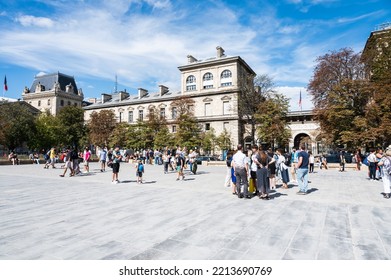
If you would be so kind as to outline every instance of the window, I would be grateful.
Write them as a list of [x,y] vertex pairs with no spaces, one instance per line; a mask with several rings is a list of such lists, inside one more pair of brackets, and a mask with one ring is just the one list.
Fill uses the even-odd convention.
[[224,122],[223,125],[223,129],[225,130],[229,130],[229,122]]
[[204,109],[204,115],[206,116],[210,116],[211,114],[211,103],[205,103],[204,107],[205,111]]
[[137,118],[141,121],[143,121],[143,110],[139,110],[139,118]]
[[77,103],[75,101],[74,106],[75,107],[77,107]]
[[194,113],[194,105],[189,105],[187,106],[188,112]]
[[71,102],[69,100],[67,103],[68,106],[71,106]]
[[160,118],[163,119],[165,118],[165,108],[160,108]]
[[39,108],[41,105],[41,101],[39,99],[38,104]]
[[228,115],[230,110],[229,101],[224,101],[223,104],[223,115]]
[[119,112],[119,121],[121,124],[123,117],[123,112]]
[[47,105],[50,105],[51,102],[49,98],[47,101]]
[[213,75],[212,74],[208,72],[209,73],[204,74],[203,79],[203,81],[206,81],[213,80]]
[[64,100],[60,100],[60,106],[64,106]]
[[187,77],[186,82],[186,91],[192,91],[196,90],[196,80],[195,76],[191,75]]
[[133,111],[129,111],[128,116],[128,121],[129,123],[133,122]]
[[209,73],[204,74],[203,79],[203,87],[204,89],[208,89],[213,88],[213,76],[212,74],[208,72]]
[[227,82],[225,83],[221,83],[221,86],[224,87],[231,86],[232,84],[232,82]]
[[172,127],[172,133],[176,133],[176,126],[174,124]]
[[221,74],[221,78],[231,78],[232,76],[232,72],[229,70],[224,70]]
[[174,107],[172,109],[172,119],[176,119],[177,117],[177,109],[178,108]]
[[210,123],[206,123],[205,126],[205,131],[209,131],[210,129]]

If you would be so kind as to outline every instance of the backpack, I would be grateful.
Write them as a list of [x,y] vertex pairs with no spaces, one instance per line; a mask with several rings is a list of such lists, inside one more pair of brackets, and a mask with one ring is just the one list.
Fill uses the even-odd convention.
[[78,159],[78,155],[76,151],[74,150],[72,150],[70,154],[71,159],[73,160]]
[[390,157],[386,157],[386,160],[385,158],[383,167],[384,169],[384,173],[387,173],[390,177],[391,173],[391,159]]
[[291,166],[291,163],[292,153],[288,153],[284,155],[285,158],[285,162],[284,162],[287,167]]
[[138,167],[138,172],[144,172],[144,168],[143,164],[139,164]]

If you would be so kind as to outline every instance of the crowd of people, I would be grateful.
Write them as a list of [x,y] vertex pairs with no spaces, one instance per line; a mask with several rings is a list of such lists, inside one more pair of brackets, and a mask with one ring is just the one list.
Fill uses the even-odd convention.
[[225,187],[232,187],[232,194],[239,198],[250,199],[255,195],[264,200],[268,200],[271,198],[269,194],[271,190],[275,190],[277,183],[281,183],[282,189],[287,189],[290,181],[289,176],[289,168],[291,171],[292,183],[297,183],[299,187],[297,194],[304,195],[308,194],[308,174],[310,171],[311,158],[311,154],[307,152],[305,145],[301,146],[299,151],[294,150],[288,154],[281,149],[276,150],[275,152],[270,149],[265,151],[254,144],[251,149],[244,154],[242,145],[238,145],[235,153],[228,154],[226,162],[227,166],[227,173],[225,183]]

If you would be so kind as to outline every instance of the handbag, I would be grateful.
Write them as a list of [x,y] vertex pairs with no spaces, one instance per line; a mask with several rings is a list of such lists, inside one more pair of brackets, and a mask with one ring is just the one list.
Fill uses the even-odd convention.
[[109,161],[107,164],[108,167],[113,168],[113,161]]

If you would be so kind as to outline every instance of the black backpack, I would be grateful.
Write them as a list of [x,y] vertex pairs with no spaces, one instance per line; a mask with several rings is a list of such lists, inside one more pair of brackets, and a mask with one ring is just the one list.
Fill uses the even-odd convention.
[[70,154],[71,159],[73,160],[78,159],[78,155],[76,151],[74,150],[72,150]]
[[289,167],[290,166],[291,166],[292,153],[288,153],[284,155],[285,159],[285,165]]

